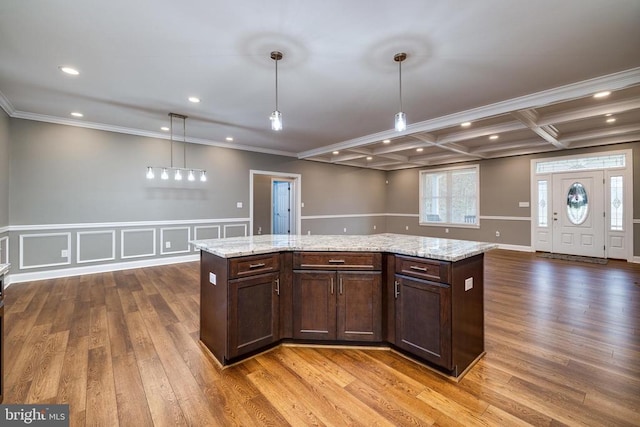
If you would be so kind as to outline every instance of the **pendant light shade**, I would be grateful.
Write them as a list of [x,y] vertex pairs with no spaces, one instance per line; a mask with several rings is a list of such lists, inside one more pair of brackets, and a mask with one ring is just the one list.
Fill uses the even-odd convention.
[[399,70],[399,104],[400,110],[395,116],[395,130],[399,132],[406,130],[407,124],[406,115],[403,111],[402,100],[402,71],[401,64],[407,57],[406,53],[399,53],[394,56],[394,61],[398,62]]
[[270,55],[271,59],[275,60],[275,109],[272,113],[270,117],[272,130],[279,131],[283,129],[282,113],[278,109],[278,61],[283,58],[283,54],[278,51],[272,51]]

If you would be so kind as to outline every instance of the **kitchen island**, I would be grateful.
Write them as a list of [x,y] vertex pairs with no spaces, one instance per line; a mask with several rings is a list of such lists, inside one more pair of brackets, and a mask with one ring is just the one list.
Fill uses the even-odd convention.
[[332,236],[268,235],[191,241],[201,253],[200,339],[223,366],[238,361],[282,343],[387,346],[452,377],[460,377],[484,354],[483,253],[497,246],[487,243],[394,234],[378,234],[361,236],[338,235]]

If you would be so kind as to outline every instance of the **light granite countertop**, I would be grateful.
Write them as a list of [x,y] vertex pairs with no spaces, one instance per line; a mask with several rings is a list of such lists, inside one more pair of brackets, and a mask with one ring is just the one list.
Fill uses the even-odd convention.
[[196,240],[189,242],[197,248],[224,258],[228,258],[284,251],[341,251],[364,252],[385,252],[454,262],[497,248],[497,244],[490,243],[385,233],[372,235],[263,235],[218,239]]
[[4,264],[0,263],[0,276],[3,275],[9,271],[10,264]]

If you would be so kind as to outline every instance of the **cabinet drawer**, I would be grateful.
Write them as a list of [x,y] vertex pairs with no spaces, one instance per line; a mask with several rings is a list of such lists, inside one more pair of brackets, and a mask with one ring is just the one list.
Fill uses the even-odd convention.
[[450,263],[443,261],[429,260],[421,258],[400,256],[396,256],[396,273],[412,277],[440,282],[443,283],[450,283]]
[[293,258],[293,263],[294,269],[346,270],[381,270],[381,253],[347,252],[295,252]]
[[230,279],[255,275],[279,270],[279,254],[275,254],[259,255],[236,258],[229,260],[229,271]]

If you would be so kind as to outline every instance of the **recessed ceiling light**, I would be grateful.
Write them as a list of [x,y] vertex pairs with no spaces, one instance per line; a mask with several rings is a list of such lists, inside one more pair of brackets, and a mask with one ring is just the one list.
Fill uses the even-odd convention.
[[201,101],[198,97],[192,96],[188,98],[189,101],[193,103],[200,103]]
[[417,148],[416,150],[417,152],[421,152],[425,149],[423,148]]
[[382,141],[384,144],[388,144],[392,141],[390,139],[386,139]]
[[338,155],[339,153],[339,151],[333,151],[332,155],[333,154],[334,155]]
[[75,117],[83,117],[83,114],[79,112],[72,112],[71,115]]
[[601,91],[603,92],[599,92],[593,95],[594,98],[603,98],[608,96],[612,93],[609,91]]
[[464,122],[462,123],[461,124],[462,127],[467,127],[471,126],[471,122]]
[[70,75],[78,75],[80,74],[78,70],[74,68],[66,66],[60,66],[59,69],[63,72]]
[[610,118],[609,118],[605,121],[608,123],[614,123],[616,120],[617,119],[612,117]]
[[164,126],[160,128],[162,129],[160,130],[164,131],[168,131],[171,129],[168,127]]
[[373,159],[372,156],[367,156],[366,159],[368,161],[372,160]]
[[491,140],[496,140],[500,137],[497,135],[492,135],[488,138]]
[[231,142],[235,139],[232,137],[226,137],[225,140],[229,142]]

